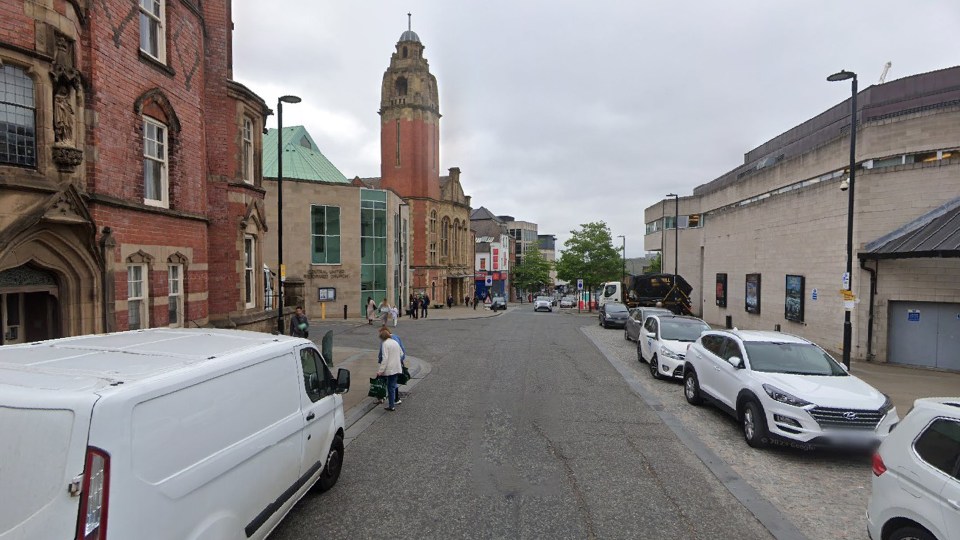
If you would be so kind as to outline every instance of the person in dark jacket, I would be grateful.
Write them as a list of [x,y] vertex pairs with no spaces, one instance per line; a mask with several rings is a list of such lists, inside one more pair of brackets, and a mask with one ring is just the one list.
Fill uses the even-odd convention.
[[430,299],[428,295],[424,294],[421,299],[421,314],[422,318],[427,318]]
[[289,333],[292,336],[297,337],[308,338],[309,321],[303,310],[302,306],[297,306],[295,310],[295,314],[291,317]]

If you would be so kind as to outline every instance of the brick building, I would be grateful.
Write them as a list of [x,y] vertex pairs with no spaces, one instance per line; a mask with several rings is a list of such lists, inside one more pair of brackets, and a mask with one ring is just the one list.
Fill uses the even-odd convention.
[[840,292],[845,271],[848,192],[843,191],[850,160],[850,99],[841,103],[746,153],[743,165],[694,189],[692,195],[659,202],[646,209],[646,250],[663,251],[663,269],[671,273],[677,261],[679,272],[693,287],[692,308],[709,323],[749,329],[781,329],[813,340],[829,350],[841,351],[845,308],[850,307],[854,333],[850,357],[960,371],[960,66],[870,86],[858,93],[855,186],[854,190],[852,291],[857,299],[846,306]]
[[230,1],[106,0],[100,2],[0,0],[0,175],[0,291],[4,344],[96,332],[162,326],[209,325],[256,327],[265,318],[259,239],[265,229],[259,159],[264,118],[271,113],[261,98],[232,79]]
[[383,78],[381,93],[381,178],[365,180],[372,187],[393,191],[401,196],[410,207],[412,244],[410,267],[412,275],[411,287],[413,292],[426,293],[436,304],[443,303],[449,294],[458,304],[473,293],[473,239],[470,229],[470,197],[465,195],[461,185],[459,168],[451,168],[447,176],[440,177],[439,122],[440,118],[437,82],[423,54],[424,47],[416,33],[410,30],[401,35]]

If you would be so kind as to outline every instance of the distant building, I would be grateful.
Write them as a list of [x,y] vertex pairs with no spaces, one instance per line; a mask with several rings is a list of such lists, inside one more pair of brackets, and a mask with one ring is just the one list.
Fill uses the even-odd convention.
[[556,262],[556,236],[548,234],[538,234],[538,247],[543,258],[551,263],[550,280],[548,286],[555,287],[558,283],[556,270],[554,266]]
[[509,297],[510,286],[511,256],[513,240],[510,236],[506,224],[483,206],[471,212],[471,228],[475,237],[475,284],[476,294],[482,299],[488,294]]
[[[303,305],[308,316],[316,321],[324,312],[328,317],[341,316],[345,305],[349,316],[363,316],[368,296],[372,297],[378,305],[385,297],[391,305],[405,305],[409,289],[409,207],[392,191],[373,188],[359,179],[349,180],[324,156],[303,125],[283,128],[284,262],[287,277],[286,296]],[[277,129],[270,129],[264,141],[263,160],[267,213],[276,224],[277,192]],[[265,260],[275,275],[277,267],[277,236],[271,230],[264,247]]]
[[[671,274],[676,263],[680,273],[693,287],[693,310],[713,325],[730,323],[740,328],[769,329],[779,326],[783,331],[803,336],[832,351],[842,351],[844,311],[850,309],[853,327],[851,357],[960,371],[960,344],[957,328],[960,305],[960,67],[953,67],[867,87],[858,93],[856,116],[857,143],[854,187],[852,299],[841,296],[845,281],[851,110],[850,98],[744,154],[743,165],[695,188],[692,194],[679,199],[679,212],[671,198],[646,208],[646,250],[663,250],[663,270]],[[844,87],[823,84],[823,92],[843,93]]]
[[502,215],[498,218],[506,223],[509,233],[514,240],[514,251],[516,260],[516,264],[521,264],[524,256],[528,249],[539,246],[538,228],[537,223],[515,220],[514,216]]

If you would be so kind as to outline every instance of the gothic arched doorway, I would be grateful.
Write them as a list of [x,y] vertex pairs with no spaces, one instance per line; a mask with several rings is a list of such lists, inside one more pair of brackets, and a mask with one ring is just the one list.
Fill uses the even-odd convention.
[[59,297],[60,287],[55,275],[28,264],[0,271],[0,326],[0,345],[38,341],[61,337]]

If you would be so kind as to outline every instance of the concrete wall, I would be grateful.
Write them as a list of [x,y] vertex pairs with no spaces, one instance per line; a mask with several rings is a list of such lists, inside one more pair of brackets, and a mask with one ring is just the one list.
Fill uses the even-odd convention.
[[[844,168],[849,158],[848,137],[841,137],[805,153],[749,174],[739,182],[701,196],[680,199],[680,215],[706,211],[703,229],[680,229],[680,272],[694,287],[694,297],[707,323],[723,325],[728,314],[739,328],[772,329],[779,323],[785,332],[801,335],[835,351],[842,348],[843,303],[839,293],[846,260],[847,193],[839,189],[841,174],[798,189],[772,195],[742,206],[727,206],[803,180],[813,179]],[[860,301],[852,313],[854,328],[852,357],[866,358],[870,274],[858,268],[857,254],[864,246],[960,195],[960,158],[857,171],[855,190],[853,291]],[[942,302],[960,302],[960,262],[956,259],[883,260],[879,264],[872,351],[876,358],[884,361],[887,348],[887,307],[890,301],[903,300]],[[930,151],[956,149],[960,140],[960,108],[953,107],[906,114],[861,125],[858,135],[857,161]],[[801,324],[784,318],[785,277],[788,273],[805,276],[805,319]],[[745,277],[747,273],[761,273],[761,312],[755,315],[744,311]],[[645,209],[646,223],[674,214],[673,201],[668,200]],[[717,273],[728,273],[727,307],[716,307],[714,285]],[[673,229],[664,232],[663,271],[673,272]],[[661,232],[645,235],[645,249],[660,250]],[[811,298],[812,289],[819,291],[817,301]]]

